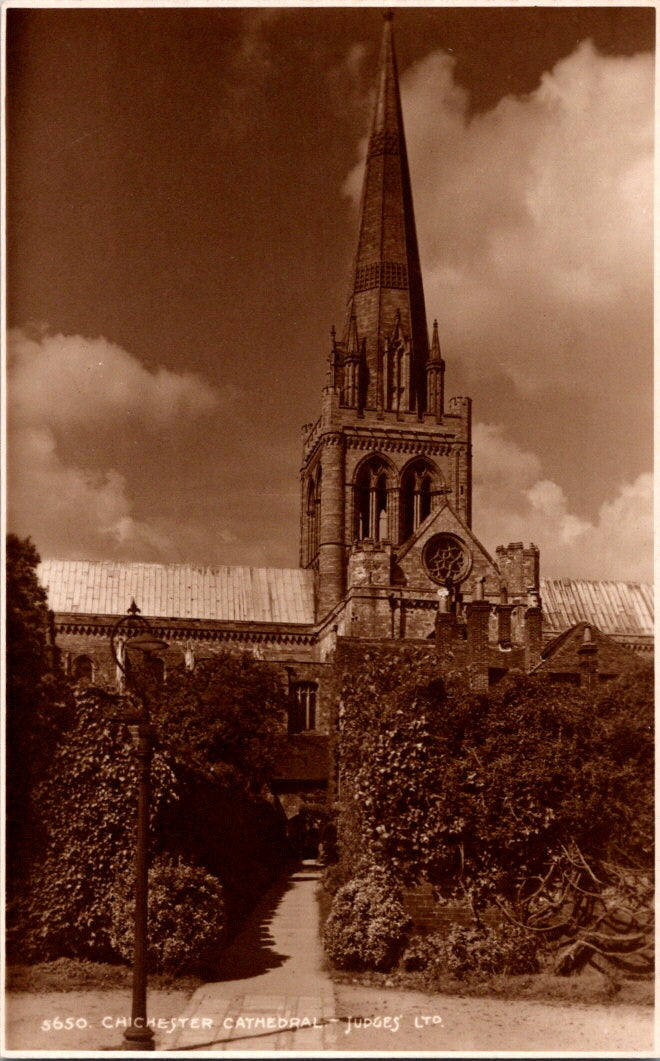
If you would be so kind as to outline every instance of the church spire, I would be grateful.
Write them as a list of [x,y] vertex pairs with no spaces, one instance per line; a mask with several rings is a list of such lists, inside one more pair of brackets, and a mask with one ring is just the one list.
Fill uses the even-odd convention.
[[384,21],[377,80],[376,102],[365,170],[357,250],[343,341],[348,342],[354,319],[366,350],[367,384],[366,407],[385,412],[422,412],[426,409],[425,385],[428,339],[424,299],[392,31],[392,15],[387,13]]

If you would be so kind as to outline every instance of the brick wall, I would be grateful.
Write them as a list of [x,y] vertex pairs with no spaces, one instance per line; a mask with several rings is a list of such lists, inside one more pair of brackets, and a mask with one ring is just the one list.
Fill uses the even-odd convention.
[[470,910],[466,904],[455,902],[438,902],[435,898],[433,887],[426,881],[404,890],[403,902],[404,908],[412,920],[412,933],[418,935],[427,935],[433,933],[447,935],[453,926],[457,924],[467,927],[473,924]]

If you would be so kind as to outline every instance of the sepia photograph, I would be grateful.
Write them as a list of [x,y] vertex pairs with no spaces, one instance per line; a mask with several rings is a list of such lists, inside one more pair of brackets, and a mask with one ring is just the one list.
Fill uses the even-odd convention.
[[4,953],[3,1057],[169,1054],[184,1056],[654,1056],[654,712],[653,477],[655,6],[649,5],[289,3],[3,0],[3,138]]

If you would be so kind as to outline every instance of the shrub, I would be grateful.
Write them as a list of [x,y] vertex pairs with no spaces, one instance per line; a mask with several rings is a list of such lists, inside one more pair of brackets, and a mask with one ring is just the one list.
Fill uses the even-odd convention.
[[538,972],[540,967],[536,938],[514,925],[503,925],[496,928],[484,926],[466,928],[455,924],[441,944],[435,968],[444,967],[444,971],[459,979],[468,979],[474,976],[486,976],[500,974],[518,975]]
[[425,878],[447,898],[467,902],[477,919],[495,905],[556,948],[587,941],[589,945],[569,951],[571,968],[577,959],[597,966],[603,955],[621,971],[629,971],[631,950],[635,950],[635,970],[653,972],[653,914],[649,898],[653,869],[653,674],[644,667],[595,691],[552,683],[547,676],[512,674],[486,693],[476,694],[465,677],[449,673],[437,680],[437,660],[371,649],[349,659],[337,693],[338,730],[335,753],[339,764],[342,800],[338,822],[339,855],[352,877],[358,876],[357,859],[366,855],[405,885]]
[[402,957],[402,966],[407,971],[421,971],[432,970],[437,966],[444,966],[443,958],[444,948],[444,938],[438,934],[432,934],[422,937],[414,937],[409,942]]
[[[77,698],[65,737],[53,748],[49,770],[34,791],[34,800],[41,812],[41,840],[23,889],[7,910],[7,943],[13,960],[43,961],[63,956],[109,961],[116,957],[109,935],[109,904],[114,878],[130,871],[133,859],[138,780],[135,756],[121,726],[107,718],[103,701],[91,695]],[[152,762],[151,835],[166,803],[175,801],[177,794],[171,771],[157,752]]]
[[325,866],[322,877],[322,885],[324,889],[329,895],[334,896],[342,886],[346,885],[352,879],[352,875],[345,862],[341,861]]
[[[225,941],[226,920],[222,884],[205,870],[187,863],[182,859],[164,855],[157,858],[149,872],[148,959],[150,971],[174,974],[201,972]],[[134,922],[131,915],[134,881],[132,875],[124,875],[116,880],[110,904],[110,937],[115,949],[122,958],[130,960],[133,954]]]
[[[92,686],[74,696],[63,733],[50,739],[48,764],[32,779],[30,796],[35,812],[23,873],[14,875],[6,913],[7,952],[13,961],[45,961],[63,956],[102,961],[116,961],[115,930],[110,927],[110,912],[117,879],[131,879],[138,784],[137,760],[124,725],[115,720],[127,701],[111,692]],[[189,865],[201,865],[222,884],[226,917],[238,921],[279,873],[283,862],[285,818],[277,803],[258,793],[258,777],[273,749],[272,733],[279,704],[269,704],[265,720],[255,718],[274,682],[256,673],[256,665],[219,660],[211,675],[200,674],[198,686],[181,677],[168,715],[166,690],[159,701],[152,703],[157,738],[151,767],[150,854],[181,855]],[[212,758],[213,748],[203,748],[199,722],[194,719],[195,693],[205,697],[203,706],[209,716],[216,709],[216,727],[235,747],[227,761]],[[249,697],[255,707],[244,728],[250,750],[263,740],[263,755],[255,756],[251,773],[240,770],[239,722],[233,696],[241,707]],[[185,743],[192,717],[194,722],[188,763]],[[186,917],[179,932],[187,932]]]
[[324,930],[324,947],[330,959],[338,968],[388,970],[396,964],[404,947],[410,920],[404,910],[397,887],[387,873],[379,867],[373,866],[337,891]]

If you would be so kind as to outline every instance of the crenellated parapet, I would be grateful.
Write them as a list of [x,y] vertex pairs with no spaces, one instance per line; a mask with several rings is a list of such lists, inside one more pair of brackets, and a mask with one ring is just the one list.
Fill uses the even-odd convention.
[[529,603],[540,604],[540,556],[538,547],[532,543],[526,548],[522,542],[513,542],[506,546],[500,545],[496,549],[497,562],[510,602],[515,598],[525,600]]

